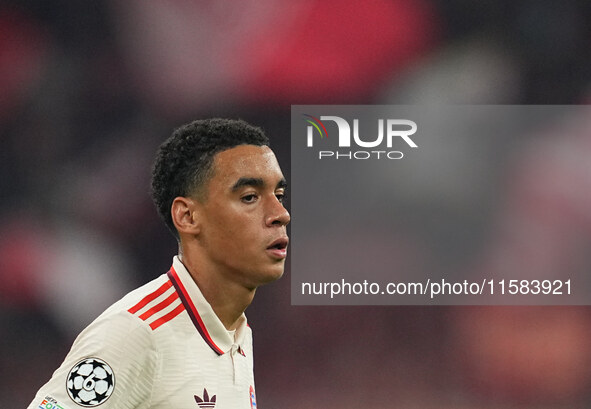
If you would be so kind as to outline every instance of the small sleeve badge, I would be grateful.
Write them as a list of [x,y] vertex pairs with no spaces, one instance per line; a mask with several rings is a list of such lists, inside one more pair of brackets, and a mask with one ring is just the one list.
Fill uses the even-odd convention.
[[71,370],[68,376],[66,385],[69,396],[77,404],[84,407],[92,407],[97,406],[105,402],[111,395],[114,389],[115,383],[115,377],[112,368],[103,360],[96,358],[87,358],[78,362]]

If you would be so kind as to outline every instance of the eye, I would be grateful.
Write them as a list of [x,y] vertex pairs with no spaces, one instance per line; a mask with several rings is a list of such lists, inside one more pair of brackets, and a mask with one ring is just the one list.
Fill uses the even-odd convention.
[[249,194],[242,197],[241,196],[241,201],[245,203],[255,203],[258,198],[256,194]]
[[277,199],[280,203],[283,203],[285,195],[284,193],[277,193],[275,194]]

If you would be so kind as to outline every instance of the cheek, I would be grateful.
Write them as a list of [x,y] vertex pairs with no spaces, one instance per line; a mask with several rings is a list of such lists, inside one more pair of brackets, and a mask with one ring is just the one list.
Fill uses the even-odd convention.
[[231,209],[234,211],[214,212],[209,220],[208,227],[209,234],[205,233],[219,244],[223,244],[224,247],[241,248],[249,247],[256,243],[257,220],[255,214],[245,214],[244,211],[240,212],[235,209]]

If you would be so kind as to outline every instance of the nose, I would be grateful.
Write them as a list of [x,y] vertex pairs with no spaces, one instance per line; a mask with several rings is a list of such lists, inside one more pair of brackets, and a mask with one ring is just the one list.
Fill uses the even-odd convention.
[[290,214],[280,201],[275,198],[272,201],[266,217],[266,225],[270,227],[273,226],[283,226],[287,225],[290,221]]

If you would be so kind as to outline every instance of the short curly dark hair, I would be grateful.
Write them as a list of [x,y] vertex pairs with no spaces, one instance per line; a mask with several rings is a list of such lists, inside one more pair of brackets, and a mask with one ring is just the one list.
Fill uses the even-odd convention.
[[152,196],[160,216],[178,241],[179,235],[171,218],[171,208],[173,200],[177,197],[181,196],[185,197],[191,194],[204,195],[203,189],[211,174],[214,155],[220,152],[242,144],[261,146],[268,146],[269,141],[261,128],[253,126],[242,120],[211,118],[213,119],[197,120],[177,128],[170,137],[159,147],[152,171]]

